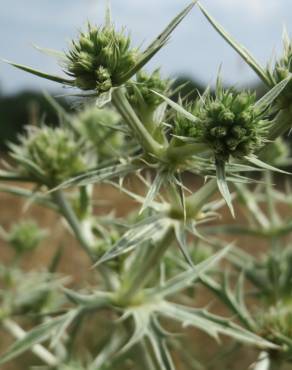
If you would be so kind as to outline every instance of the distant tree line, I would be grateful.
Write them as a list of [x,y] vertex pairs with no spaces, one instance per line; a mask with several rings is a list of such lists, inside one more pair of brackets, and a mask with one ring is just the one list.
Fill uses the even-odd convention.
[[[17,136],[22,132],[27,124],[37,124],[40,118],[44,120],[47,124],[54,125],[58,125],[58,118],[56,113],[50,104],[41,92],[35,91],[24,91],[8,96],[0,92],[0,150],[4,151],[7,147],[7,142],[17,140]],[[203,84],[186,76],[182,76],[175,81],[174,88],[181,86],[180,92],[175,94],[173,98],[177,100],[179,95],[183,98],[189,99],[193,99],[204,92],[206,86]],[[72,103],[64,98],[58,98],[58,102],[68,111],[72,110]],[[261,85],[257,89],[259,97],[263,94],[264,91]]]

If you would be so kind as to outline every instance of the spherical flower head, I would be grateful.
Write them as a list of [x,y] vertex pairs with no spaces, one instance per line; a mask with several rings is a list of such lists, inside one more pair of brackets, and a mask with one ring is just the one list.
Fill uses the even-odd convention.
[[21,253],[33,250],[37,248],[39,244],[43,239],[46,235],[45,231],[40,229],[34,221],[29,220],[27,221],[23,221],[12,226],[10,231],[7,236],[7,240],[12,247],[14,248],[17,253]]
[[278,305],[269,309],[264,312],[260,312],[258,317],[258,321],[260,329],[260,335],[265,338],[279,345],[283,344],[282,338],[291,338],[292,334],[292,308],[290,304],[279,303]]
[[120,119],[118,114],[111,110],[103,108],[104,109],[99,109],[95,106],[89,106],[75,117],[73,122],[74,126],[79,133],[81,137],[85,142],[89,143],[89,147],[93,149],[96,154],[97,160],[99,162],[112,158],[118,154],[122,149],[124,142],[124,135],[119,131],[115,130]]
[[152,89],[153,90],[164,95],[167,95],[170,89],[170,79],[162,79],[160,74],[160,70],[156,69],[152,74],[149,74],[143,70],[140,70],[136,75],[136,80],[129,83],[127,87],[127,96],[129,101],[136,111],[142,114],[152,113],[163,101],[163,99],[157,95],[153,93]]
[[248,92],[237,92],[232,89],[224,90],[219,86],[214,97],[209,93],[204,96],[188,107],[192,114],[197,117],[197,122],[191,122],[180,116],[179,119],[175,119],[175,134],[181,136],[185,136],[193,138],[197,141],[206,144],[212,151],[216,159],[227,161],[230,157],[237,158],[241,158],[252,154],[263,146],[268,126],[268,122],[263,119],[263,115],[255,108],[256,95]]
[[133,67],[137,60],[138,54],[138,50],[130,47],[131,42],[130,37],[121,32],[117,32],[113,27],[94,27],[89,24],[87,32],[80,33],[79,39],[72,42],[71,50],[67,54],[66,70],[67,74],[74,78],[75,86],[83,90],[94,90],[97,94],[101,94],[110,90],[112,87],[120,85],[122,75]]
[[76,139],[72,131],[68,129],[58,128],[53,128],[46,126],[38,128],[34,127],[29,127],[27,134],[20,137],[20,145],[10,145],[12,150],[11,155],[18,163],[21,174],[28,177],[33,181],[49,186],[54,186],[74,176],[83,171],[88,167],[89,157],[81,141]]

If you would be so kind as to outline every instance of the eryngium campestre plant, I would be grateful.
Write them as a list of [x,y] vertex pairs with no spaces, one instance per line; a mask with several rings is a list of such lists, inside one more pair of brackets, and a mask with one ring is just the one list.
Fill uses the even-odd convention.
[[[65,129],[33,128],[21,141],[21,146],[10,146],[18,169],[0,170],[0,178],[8,182],[13,180],[37,183],[37,188],[1,186],[0,190],[26,198],[50,209],[62,217],[95,268],[90,270],[91,278],[58,290],[64,299],[47,305],[47,297],[56,291],[55,277],[61,254],[59,248],[48,266],[43,290],[34,283],[26,290],[16,282],[17,293],[11,299],[10,291],[2,293],[8,303],[5,317],[0,311],[1,326],[16,338],[16,342],[0,357],[0,366],[30,349],[43,361],[46,368],[59,370],[76,368],[123,370],[129,367],[148,370],[187,369],[206,366],[197,365],[193,349],[187,349],[190,341],[181,343],[162,327],[175,321],[182,327],[192,326],[205,331],[216,339],[221,334],[265,352],[271,363],[276,350],[281,358],[287,338],[271,336],[259,328],[257,317],[252,314],[263,309],[248,310],[244,299],[250,295],[242,277],[247,277],[262,301],[267,295],[266,283],[268,279],[253,257],[233,246],[211,253],[225,244],[221,237],[229,230],[233,234],[249,234],[269,240],[274,254],[279,256],[279,239],[292,231],[291,223],[281,220],[276,201],[287,198],[272,189],[272,180],[268,171],[255,188],[249,189],[252,179],[241,175],[263,167],[267,171],[274,168],[261,161],[264,157],[258,151],[266,140],[278,138],[280,130],[269,136],[271,129],[265,117],[273,118],[273,125],[281,124],[281,119],[274,115],[275,102],[290,80],[276,85],[258,102],[250,92],[239,93],[232,89],[224,90],[218,85],[215,97],[207,93],[186,111],[181,103],[169,99],[170,92],[156,71],[150,77],[139,73],[135,82],[129,81],[165,44],[173,30],[193,7],[193,1],[166,28],[143,53],[131,48],[128,38],[120,40],[108,21],[106,27],[94,29],[90,26],[72,45],[72,50],[64,56],[67,73],[73,78],[65,79],[13,63],[18,68],[59,83],[92,91],[82,97],[95,97],[97,103],[111,103],[120,116],[117,126],[125,136],[127,147],[122,153],[104,152],[97,166],[92,169],[90,152],[102,150],[99,146],[100,134],[109,133],[102,141],[107,145],[111,129],[116,133],[116,122],[111,115],[104,114],[105,122],[99,122],[101,111],[90,111],[76,119],[59,110]],[[204,284],[225,304],[237,321],[194,307],[193,287],[196,282]],[[211,225],[224,203],[213,198],[218,187],[232,212],[232,200],[241,197],[241,206],[249,221],[248,225]],[[111,202],[104,204],[103,186],[94,192],[93,183],[116,187],[142,206],[139,213],[137,208],[131,219],[114,211],[128,211],[127,207],[120,209],[110,193]],[[291,262],[284,278],[271,259],[273,307],[291,297]],[[92,336],[94,343],[86,345],[83,324],[91,328],[93,315],[98,317],[107,332]],[[26,335],[13,316],[20,313],[33,313],[38,322]],[[190,191],[184,173],[213,177],[216,169],[216,179],[209,180],[199,188],[199,181]],[[224,256],[234,266],[231,285],[223,266],[215,267]],[[174,364],[168,346],[171,339],[172,350],[183,356],[187,363]],[[113,41],[122,41],[124,54],[118,54]],[[128,184],[132,178],[138,179],[139,188]],[[234,183],[234,194],[230,193],[226,182]],[[62,190],[70,186],[75,187],[77,191],[67,193]],[[95,212],[98,205],[106,206],[104,212]],[[291,318],[284,318],[283,323],[290,328]],[[41,184],[54,188],[44,193]],[[244,272],[236,282],[237,269]],[[174,244],[178,247],[185,259],[180,258]],[[13,304],[20,297],[26,304]],[[106,45],[96,39],[106,36]],[[135,150],[127,142],[131,135]],[[280,365],[272,363],[271,369],[279,369]],[[85,351],[76,346],[82,341]],[[119,70],[122,60],[126,71]],[[285,296],[281,294],[284,279]],[[38,274],[34,282],[41,282]]]
[[195,139],[197,142],[204,143],[212,150],[216,159],[227,161],[230,157],[237,158],[242,158],[253,153],[264,145],[269,123],[264,117],[262,113],[255,107],[256,97],[255,93],[245,92],[237,92],[233,89],[225,90],[217,86],[215,97],[208,93],[190,105],[187,109],[197,118],[196,122],[189,121],[183,116],[179,114],[174,118],[174,131],[175,135],[182,136]]
[[87,32],[81,32],[79,37],[76,41],[72,41],[72,46],[67,54],[66,69],[66,73],[70,76],[74,78],[74,85],[83,90],[94,90],[99,94],[109,91],[112,87],[119,86],[122,82],[122,75],[133,67],[137,61],[139,50],[131,47],[131,39],[122,32],[117,32],[112,26],[108,27],[96,27],[88,24]]
[[11,155],[17,162],[19,173],[24,176],[36,182],[50,187],[60,183],[84,170],[88,167],[88,155],[81,140],[77,140],[73,132],[65,128],[54,128],[46,126],[40,127],[29,127],[26,134],[19,137],[19,144],[10,144]]

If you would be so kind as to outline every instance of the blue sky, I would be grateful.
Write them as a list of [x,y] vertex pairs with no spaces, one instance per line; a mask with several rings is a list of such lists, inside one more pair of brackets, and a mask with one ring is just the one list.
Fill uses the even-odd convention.
[[[25,0],[1,0],[0,27],[0,57],[30,65],[48,72],[56,73],[61,70],[54,59],[40,53],[33,48],[32,44],[66,51],[69,40],[77,35],[78,29],[82,28],[87,20],[98,23],[102,20],[104,0]],[[254,74],[212,29],[198,9],[194,9],[184,22],[180,25],[173,35],[169,44],[147,65],[149,69],[162,66],[163,75],[189,75],[195,77],[205,83],[213,83],[218,69],[222,62],[222,75],[225,82],[234,84],[247,85],[254,82],[257,78]],[[243,44],[263,63],[267,61],[281,50],[281,36],[284,23],[291,33],[292,7],[292,0],[201,0],[218,21]],[[112,0],[113,18],[117,26],[126,26],[131,32],[134,44],[146,46],[163,28],[188,2],[180,0]],[[0,82],[2,90],[9,93],[25,88],[46,89],[56,89],[56,84],[33,77],[0,63]]]

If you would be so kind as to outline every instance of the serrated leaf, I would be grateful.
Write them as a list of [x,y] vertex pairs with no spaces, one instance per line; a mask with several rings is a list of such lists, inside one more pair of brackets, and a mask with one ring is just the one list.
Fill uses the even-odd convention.
[[244,60],[254,71],[259,77],[263,82],[269,86],[271,86],[271,83],[266,72],[251,54],[248,50],[239,43],[228,33],[225,30],[207,11],[202,5],[201,3],[198,3],[199,8],[210,23],[215,29],[227,42]]
[[83,186],[108,180],[120,176],[124,176],[131,172],[135,172],[142,167],[132,164],[118,164],[116,165],[107,167],[94,170],[90,170],[83,173],[64,182],[50,191],[51,192],[61,189],[64,189],[69,187],[78,186]]
[[206,272],[221,260],[230,250],[230,246],[227,247],[218,252],[194,267],[176,276],[169,280],[162,286],[153,290],[153,293],[161,297],[167,297],[176,293],[186,288],[192,284],[201,277],[199,276]]
[[146,64],[161,48],[165,45],[169,38],[169,37],[174,30],[187,15],[195,5],[196,1],[192,1],[189,5],[172,20],[164,30],[147,48],[142,54],[140,58],[135,65],[135,66],[128,71],[120,77],[120,81],[123,82],[127,81],[130,78]]
[[165,220],[157,219],[153,221],[152,217],[149,218],[150,222],[142,225],[143,226],[134,227],[125,233],[123,237],[107,252],[103,255],[96,265],[103,263],[112,259],[118,256],[126,253],[132,250],[144,242],[149,242],[156,238],[163,233],[166,226]]
[[259,100],[255,103],[254,107],[262,111],[266,110],[278,97],[282,92],[291,80],[292,74],[290,74],[287,78],[283,80],[276,85],[267,93]]
[[46,73],[32,68],[24,65],[15,63],[7,60],[2,59],[2,61],[11,65],[19,69],[37,76],[45,79],[63,84],[72,86],[74,85],[74,81],[62,77],[49,74]]
[[198,120],[198,118],[193,115],[186,110],[180,105],[167,97],[153,90],[151,90],[152,92],[160,97],[170,106],[176,111],[181,114],[189,120],[193,122],[197,122]]
[[110,303],[110,297],[111,297],[110,293],[102,292],[98,292],[94,294],[85,294],[79,293],[69,289],[63,288],[64,292],[68,299],[75,304],[86,307],[91,306],[97,307],[101,307],[105,306]]
[[148,208],[155,199],[156,196],[158,195],[162,185],[167,177],[167,174],[162,172],[159,172],[156,176],[150,187],[150,188],[142,205],[141,209],[139,213],[141,214],[144,210]]
[[224,161],[216,160],[216,175],[218,188],[225,201],[230,211],[233,218],[235,218],[234,208],[233,207],[232,202],[232,198],[227,184],[226,177],[225,169],[225,165]]
[[189,307],[167,302],[164,302],[164,305],[161,305],[159,311],[161,315],[168,317],[180,322],[185,326],[193,326],[202,330],[217,340],[219,340],[219,334],[222,334],[232,338],[240,342],[255,346],[258,348],[277,348],[277,346],[272,343],[245,329],[234,323],[229,319],[216,315],[210,313],[205,310],[196,309]]
[[36,344],[40,343],[48,339],[55,330],[59,328],[63,325],[64,320],[67,320],[68,314],[63,315],[63,316],[55,318],[36,327],[26,334],[23,338],[18,340],[12,345],[8,351],[1,356],[0,361],[0,366],[7,362],[15,358],[30,349]]

